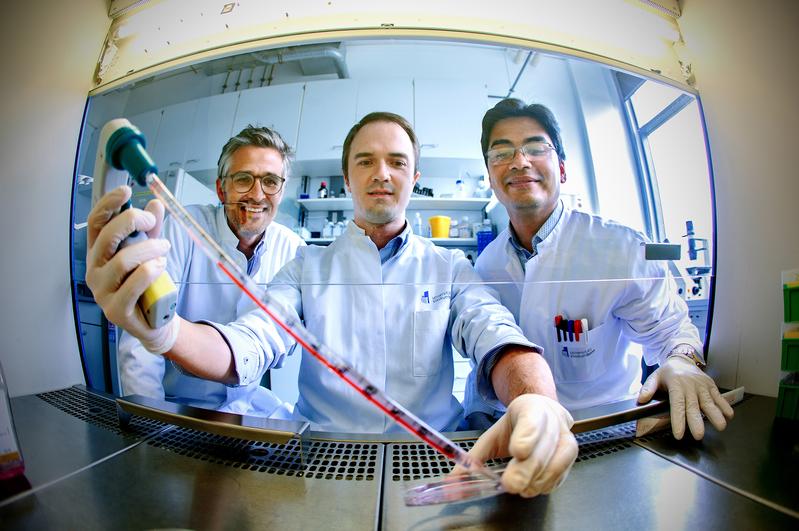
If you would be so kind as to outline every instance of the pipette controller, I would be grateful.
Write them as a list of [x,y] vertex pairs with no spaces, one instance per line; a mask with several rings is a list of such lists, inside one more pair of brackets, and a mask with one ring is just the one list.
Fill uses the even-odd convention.
[[[103,195],[123,184],[129,184],[131,179],[144,186],[148,174],[157,175],[157,168],[145,149],[145,139],[141,132],[125,119],[115,119],[107,123],[101,131],[98,144],[92,192],[92,206],[96,204]],[[138,304],[150,328],[159,328],[171,320],[175,312],[177,301],[177,288],[165,270],[145,291],[139,299]],[[147,239],[147,234],[136,230],[118,246],[122,248]],[[119,211],[124,211],[132,206],[129,200]]]

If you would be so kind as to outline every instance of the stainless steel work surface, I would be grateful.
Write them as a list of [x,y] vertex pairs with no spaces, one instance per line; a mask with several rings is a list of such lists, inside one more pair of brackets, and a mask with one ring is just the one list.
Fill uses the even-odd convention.
[[799,423],[775,419],[776,399],[762,396],[749,396],[734,408],[735,416],[723,432],[717,432],[707,423],[703,441],[694,441],[687,432],[682,441],[676,441],[672,437],[646,438],[639,440],[639,444],[680,465],[696,471],[720,483],[747,493],[751,496],[774,503],[799,515]]
[[[409,445],[390,445],[387,454],[383,501],[383,530],[465,529],[786,529],[797,525],[793,518],[728,490],[629,442],[624,441],[594,446],[595,455],[576,462],[565,483],[551,495],[528,499],[506,494],[478,501],[420,507],[405,507],[402,496],[407,486],[401,478],[402,472],[392,477],[391,471],[399,453],[409,451]],[[411,467],[407,470],[419,472],[429,470],[429,466]]]
[[135,423],[132,431],[124,433],[117,428],[114,402],[77,387],[50,393],[14,398],[11,403],[17,433],[25,462],[25,475],[33,488],[57,479],[111,455],[135,443],[147,434],[163,429],[163,425]]
[[[299,459],[286,459],[273,455],[284,451],[272,446],[186,431],[176,428],[138,446],[0,508],[0,519],[3,529],[142,529],[166,528],[209,529],[371,529],[377,526],[383,451],[382,445],[372,444],[354,447],[350,442],[312,446],[305,466],[299,466]],[[351,463],[344,463],[347,453],[356,454],[365,449],[375,466],[369,473],[359,475]],[[232,451],[239,460],[247,452],[252,454],[248,464],[225,460]],[[271,465],[259,465],[271,459]]]

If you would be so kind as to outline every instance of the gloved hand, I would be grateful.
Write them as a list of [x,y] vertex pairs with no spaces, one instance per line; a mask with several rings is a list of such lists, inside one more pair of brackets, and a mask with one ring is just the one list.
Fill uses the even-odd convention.
[[[152,353],[161,354],[169,350],[174,344],[178,334],[180,319],[176,316],[167,324],[157,329],[150,328],[137,304],[138,299],[144,291],[163,271],[166,265],[166,254],[171,246],[167,240],[158,239],[164,214],[164,206],[158,201],[150,201],[144,210],[131,208],[111,219],[114,214],[131,197],[131,187],[123,186],[110,192],[101,198],[90,213],[87,222],[87,237],[86,282],[107,319],[139,339],[144,347]],[[119,244],[135,230],[146,231],[150,239],[129,246],[117,251]]]
[[574,421],[569,412],[554,400],[540,394],[524,394],[515,398],[508,406],[506,413],[490,428],[480,436],[469,453],[482,462],[497,457],[513,456],[502,475],[502,485],[507,492],[529,497],[550,493],[565,480],[578,454],[578,444],[570,429]]
[[733,409],[721,395],[713,380],[703,372],[691,361],[681,356],[671,356],[653,373],[649,376],[639,394],[638,403],[645,403],[652,399],[657,389],[668,390],[672,431],[675,438],[679,440],[684,436],[686,419],[692,436],[697,440],[703,439],[704,433],[704,422],[701,415],[704,413],[716,429],[720,431],[725,429],[728,420],[734,416]]

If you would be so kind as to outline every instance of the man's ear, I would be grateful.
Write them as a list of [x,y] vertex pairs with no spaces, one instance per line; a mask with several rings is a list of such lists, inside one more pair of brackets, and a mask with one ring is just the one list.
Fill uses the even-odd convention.
[[567,176],[566,177],[565,163],[563,160],[559,160],[560,176],[560,183],[562,184],[566,182]]
[[345,184],[345,185],[348,192],[352,193],[348,177],[346,173],[345,172],[343,176]]
[[225,199],[224,190],[222,184],[222,180],[223,179],[219,178],[216,181],[216,189],[217,195],[221,203],[225,203]]

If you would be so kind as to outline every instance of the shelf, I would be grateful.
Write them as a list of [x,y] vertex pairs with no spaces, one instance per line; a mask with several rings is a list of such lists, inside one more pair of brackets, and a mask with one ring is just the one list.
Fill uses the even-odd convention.
[[[486,207],[490,202],[490,198],[443,198],[411,197],[407,210],[448,210],[479,211]],[[351,198],[313,198],[309,199],[297,199],[299,205],[309,211],[324,211],[353,210],[352,202]]]
[[[477,242],[476,238],[431,238],[430,240],[437,245],[444,247],[477,247]],[[335,240],[332,238],[308,238],[303,241],[310,245],[320,245],[324,246],[328,245]]]

